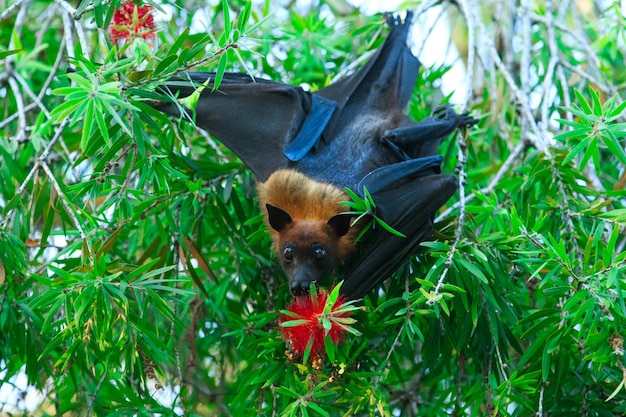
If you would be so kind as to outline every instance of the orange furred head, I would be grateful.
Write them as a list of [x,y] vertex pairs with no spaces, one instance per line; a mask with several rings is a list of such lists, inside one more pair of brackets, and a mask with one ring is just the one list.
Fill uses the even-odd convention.
[[348,200],[348,196],[340,189],[332,185],[316,181],[296,171],[290,170],[280,170],[272,174],[265,183],[260,183],[258,187],[261,206],[271,233],[276,253],[289,280],[292,292],[298,294],[307,291],[311,282],[317,282],[332,273],[335,268],[344,261],[354,249],[354,238],[359,231],[350,226],[352,216],[344,214],[345,208],[340,202]]

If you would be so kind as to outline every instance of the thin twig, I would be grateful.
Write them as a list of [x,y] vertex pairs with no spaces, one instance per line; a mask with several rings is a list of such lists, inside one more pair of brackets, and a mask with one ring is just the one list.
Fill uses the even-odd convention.
[[[497,68],[500,72],[516,98],[520,108],[522,116],[529,124],[532,134],[521,135],[523,139],[528,138],[538,150],[545,154],[547,159],[552,160],[552,156],[549,152],[546,139],[542,136],[531,110],[528,97],[517,85],[514,78],[505,65],[500,57],[492,36],[489,35],[485,26],[480,19],[475,16],[473,11],[469,6],[461,7],[461,9],[465,15],[466,21],[472,21],[477,29],[481,40],[480,44],[484,47]],[[466,0],[458,0],[459,3],[464,3]]]
[[[588,67],[588,72],[595,75],[600,78],[600,59],[597,51],[593,49],[592,42],[594,42],[590,39],[587,31],[586,18],[582,16],[580,9],[577,7],[570,7],[569,10],[574,20],[574,26],[577,30],[581,39],[580,45],[584,46],[586,55],[586,59]],[[617,94],[617,90],[612,86],[608,87],[614,92],[610,93],[605,91],[606,94],[611,95]],[[599,25],[598,28],[601,32],[604,26],[610,27],[612,25]],[[598,39],[602,37],[601,34]]]
[[57,13],[57,9],[56,5],[52,5],[46,8],[44,13],[38,17],[39,26],[37,31],[35,44],[33,49],[37,49],[41,47],[44,42],[45,37],[49,29],[52,22],[58,17]]
[[[555,28],[557,25],[553,15],[553,8],[551,0],[546,0],[545,5],[545,16],[540,21],[546,25],[548,45],[550,52],[550,58],[544,79],[542,85],[544,95],[541,108],[542,120],[542,128],[544,136],[547,136],[550,119],[549,111],[551,86],[553,85],[553,77],[556,73],[558,79],[561,85],[561,89],[564,95],[565,106],[571,106],[569,94],[569,88],[562,70],[560,55],[560,51],[558,47]],[[601,191],[606,190],[598,177],[594,161],[591,159],[584,169],[584,174],[590,181],[596,190]],[[565,10],[568,10],[569,1],[564,1],[560,10],[560,20]],[[589,47],[580,37],[577,37],[584,46]],[[568,119],[572,120],[572,113],[566,112]],[[568,126],[568,130],[573,129]]]
[[430,9],[437,4],[440,3],[440,0],[427,0],[429,1],[421,2],[421,3],[419,7],[415,10],[414,18],[418,17],[425,12],[425,11]]
[[[65,44],[65,37],[61,41],[58,53],[54,64],[50,71],[50,73],[48,77],[44,83],[37,97],[40,102],[45,95],[48,89],[55,77],[59,75],[57,73],[60,66],[63,61],[64,54],[63,52]],[[16,112],[8,117],[0,123],[0,129],[2,129],[14,120],[20,116],[20,112]],[[38,107],[36,103],[31,103],[24,107],[24,113],[27,113],[34,109]]]
[[133,151],[133,152],[129,168],[128,167],[128,172],[121,187],[120,188],[119,193],[123,196],[126,192],[127,189],[130,182],[130,179],[133,173],[137,159],[138,150],[136,142],[133,142],[132,146],[131,147]]
[[467,140],[468,132],[459,133],[457,143],[458,151],[456,172],[458,176],[459,192],[459,212],[455,229],[455,235],[454,240],[449,250],[444,264],[444,268],[440,275],[437,283],[433,292],[433,296],[427,302],[427,304],[433,304],[437,302],[439,298],[438,296],[443,286],[448,273],[453,263],[453,258],[456,253],[458,245],[462,239],[465,222],[466,210],[465,186],[467,182],[467,175],[465,170],[465,166],[467,162],[467,148],[468,150]]
[[546,0],[545,3],[546,27],[547,33],[548,46],[550,53],[550,59],[547,68],[546,68],[542,85],[543,93],[543,97],[541,105],[542,134],[546,137],[548,136],[549,120],[550,116],[549,109],[551,103],[550,96],[552,91],[553,79],[560,55],[557,45],[553,22],[552,0]]
[[97,397],[99,391],[104,381],[109,375],[106,371],[106,368],[103,372],[102,370],[102,375],[94,391],[94,393],[89,395],[88,407],[85,416],[90,416]]
[[375,52],[375,50],[371,50],[373,51],[368,51],[360,55],[353,60],[330,79],[331,84],[335,82],[344,78],[355,71],[355,70],[361,66],[361,64],[369,60]]
[[[160,78],[165,79],[175,76],[181,72],[185,72],[190,70],[205,63],[215,59],[221,55],[225,53],[230,49],[238,48],[238,44],[234,43],[230,43],[220,48],[212,54],[206,57],[190,63],[185,63],[181,68],[177,68],[167,73],[161,75]],[[129,85],[128,87],[132,86],[133,88],[137,88],[151,83],[155,80],[146,79]]]
[[[404,327],[405,323],[411,320],[411,304],[410,297],[406,297],[405,308],[406,312],[405,315],[405,320],[399,326],[399,328],[395,338],[389,349],[383,362],[385,364],[385,368],[390,368],[390,361],[392,353],[394,352],[396,347],[400,345],[399,340],[402,334]],[[410,271],[407,266],[405,273],[405,291],[408,295],[409,291],[409,285]],[[380,379],[380,374],[373,379],[374,386],[378,386]]]
[[[561,16],[558,20],[551,18],[551,25],[563,32],[573,37],[576,44],[576,46],[583,47],[587,55],[587,62],[596,66],[598,65],[599,59],[596,54],[588,43],[577,33],[560,22],[564,20]],[[548,20],[547,16],[539,15],[535,13],[531,13],[531,17],[533,21],[539,22],[548,25],[547,20]],[[561,7],[569,5],[569,2],[564,2]],[[568,8],[565,10],[571,10],[574,8]]]
[[543,415],[543,401],[545,385],[543,384],[541,384],[540,393],[539,391],[538,408],[536,414],[537,417],[542,417]]
[[73,22],[70,17],[69,13],[62,13],[62,18],[64,26],[64,37],[66,45],[67,56],[70,61],[75,58],[74,51],[75,49],[73,33]]
[[[522,113],[522,124],[527,123],[532,134],[522,134],[519,142],[513,150],[496,175],[490,182],[488,186],[479,192],[491,192],[504,177],[524,150],[528,140],[539,150],[543,153],[548,160],[553,163],[552,155],[549,152],[546,139],[544,133],[539,128],[531,111],[528,96],[517,85],[513,77],[502,61],[495,46],[493,38],[487,34],[487,30],[481,20],[475,16],[475,13],[469,3],[465,0],[457,0],[461,10],[469,27],[474,28],[478,31],[480,41],[474,41],[475,45],[480,45],[487,51],[490,59],[482,59],[483,63],[495,64],[495,68],[500,72],[516,98]],[[463,203],[458,202],[436,218],[436,222],[448,216],[451,212],[461,207]],[[476,194],[472,193],[467,197],[466,202],[472,201]]]
[[[428,30],[424,36],[421,46],[416,55],[419,58],[422,54],[424,49],[428,43],[427,41],[430,37],[432,33],[437,26],[439,21],[446,13],[447,9],[446,4],[442,4],[441,10],[437,16],[429,27]],[[416,18],[415,19],[416,22]]]
[[[531,89],[530,84],[531,56],[532,35],[531,34],[530,7],[530,0],[521,0],[521,7],[517,14],[520,18],[521,22],[521,53],[519,73],[520,79],[520,87],[521,93],[517,97],[519,104],[525,107],[530,107],[529,97]],[[534,122],[534,118],[531,112],[525,112],[520,119],[521,138],[528,138],[528,127]]]
[[[15,49],[14,39],[22,39],[22,29],[27,19],[27,14],[30,4],[32,0],[25,0],[22,5],[17,14],[15,22],[13,26],[13,33],[9,42],[9,49]],[[6,61],[9,62],[13,60],[15,56],[11,55],[6,58]]]
[[87,246],[87,250],[89,254],[89,259],[92,265],[94,264],[92,251],[86,234],[74,211],[70,205],[68,199],[46,161],[41,161],[40,165],[48,177],[58,195],[61,202],[65,209],[67,214],[71,218],[83,241],[83,244]]
[[[467,37],[468,35],[468,50],[466,74],[466,78],[467,90],[464,102],[461,108],[462,112],[466,109],[473,95],[473,82],[475,66],[475,52],[477,47],[476,43],[475,28],[473,19],[465,20],[468,28]],[[459,5],[462,8],[467,7],[471,7],[467,2],[460,2]],[[472,14],[467,9],[462,12],[467,16]]]
[[[83,11],[82,13],[78,13],[77,10],[75,12],[73,16],[74,20],[80,20],[83,14],[87,12],[93,11],[95,9],[95,5],[96,4],[92,3],[86,7]],[[104,0],[99,3],[101,5],[106,5],[111,1],[109,0]]]
[[[173,269],[174,279],[174,284],[177,288],[179,285],[179,273],[180,269],[185,267],[181,263],[180,252],[181,248],[179,243],[180,241],[180,232],[181,228],[180,221],[180,214],[181,208],[177,205],[174,215],[174,232],[172,236],[173,240],[173,262],[176,267]],[[186,383],[182,369],[182,362],[179,343],[174,343],[174,353],[176,360],[176,370],[180,389],[179,406],[181,407],[183,416],[187,415],[185,404],[185,398],[182,394],[187,391],[185,388]],[[176,340],[175,323],[173,320],[170,325],[170,340]],[[173,314],[176,315],[178,306],[176,299],[174,299],[172,309]],[[138,152],[135,150],[134,155]]]
[[[494,325],[493,326],[491,316],[488,311],[485,314],[487,319],[488,325],[489,330],[490,328],[491,338],[496,352],[496,356],[498,363],[498,368],[502,376],[507,383],[508,381],[508,376],[506,372],[506,365],[504,364],[497,340],[495,335],[491,329],[494,329]],[[488,304],[486,299],[484,293],[485,292],[481,293],[481,299],[484,305]]]
[[[504,66],[493,43],[489,44],[490,55],[500,72],[515,95],[519,104],[522,115],[530,124],[532,135],[523,136],[522,138],[527,138],[537,149],[543,153],[550,166],[551,171],[559,189],[559,193],[562,199],[561,213],[568,232],[571,236],[575,236],[575,229],[571,217],[569,214],[568,202],[565,191],[565,185],[561,174],[552,155],[549,150],[547,140],[539,129],[533,115],[528,101],[521,90],[517,87],[512,76]],[[572,239],[572,245],[577,257],[582,259],[582,255],[575,239]],[[486,30],[481,22],[481,31],[486,34]],[[565,60],[561,62],[565,65]]]
[[589,73],[585,71],[579,66],[575,66],[564,60],[560,62],[564,67],[590,82],[606,94],[611,95],[616,95],[617,93],[615,90],[602,82],[597,78]]
[[17,0],[12,4],[0,14],[0,21],[5,19],[13,10],[21,5],[25,2],[31,0]]
[[523,116],[529,123],[533,135],[528,134],[522,137],[532,142],[534,146],[544,154],[548,160],[553,160],[552,156],[549,152],[545,138],[542,137],[531,110],[527,99],[522,92],[517,86],[512,75],[509,72],[500,58],[494,45],[492,44],[489,48],[490,57],[494,62],[496,66],[511,89],[517,100]]
[[[561,85],[561,89],[563,96],[564,106],[571,107],[570,89],[561,65],[557,65],[557,76]],[[555,27],[560,27],[559,22],[564,21],[567,13],[571,8],[571,0],[563,0],[559,9],[556,19],[551,19],[551,24]],[[569,121],[573,120],[573,116],[571,113],[567,112],[566,116]],[[554,45],[558,45],[556,42],[556,31],[553,29],[554,39]],[[590,46],[585,41],[584,46],[586,49],[590,49]],[[590,63],[593,67],[597,69],[597,64]],[[598,57],[593,53],[593,58],[597,61]],[[559,54],[560,52],[557,46],[556,50]],[[592,59],[590,55],[588,59]]]
[[[50,113],[45,106],[39,97],[33,92],[28,84],[20,74],[16,72],[12,74],[22,87],[22,88],[26,93],[41,110],[47,118],[50,118]],[[25,114],[24,108],[22,108],[22,112]]]
[[84,32],[82,25],[79,20],[74,19],[74,16],[76,16],[76,9],[64,0],[55,0],[55,2],[61,6],[67,13],[63,13],[63,19],[64,25],[66,30],[71,30],[72,27],[74,27],[81,46],[82,54],[85,59],[90,59],[89,52],[90,49],[86,40]]
[[24,103],[23,98],[16,81],[12,75],[8,79],[9,86],[10,86],[14,96],[15,102],[17,107],[18,121],[18,129],[16,134],[12,139],[20,142],[26,140],[27,136],[26,132],[27,126]]
[[[467,203],[473,200],[478,193],[483,195],[491,193],[510,170],[526,148],[526,142],[521,140],[509,155],[496,174],[492,178],[487,186],[479,190],[473,192],[465,198],[465,202]],[[435,222],[439,222],[450,216],[453,211],[457,210],[460,206],[460,202],[457,202],[440,214],[435,220]]]
[[17,194],[21,194],[24,190],[30,179],[35,173],[38,169],[40,163],[46,159],[55,145],[57,141],[61,138],[65,126],[69,123],[70,117],[68,116],[62,120],[57,129],[54,136],[46,148],[36,161],[35,164],[25,179],[17,190]]

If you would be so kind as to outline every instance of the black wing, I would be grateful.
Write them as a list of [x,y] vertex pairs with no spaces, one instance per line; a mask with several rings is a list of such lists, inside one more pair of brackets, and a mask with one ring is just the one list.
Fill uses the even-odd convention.
[[[218,89],[214,90],[215,73],[188,72],[180,75],[163,86],[164,90],[175,97],[182,98],[190,95],[203,84],[207,84],[198,101],[196,109],[196,124],[209,132],[229,148],[263,181],[276,170],[285,167],[289,161],[282,153],[288,146],[307,134],[302,127],[312,126],[308,128],[313,136],[318,129],[318,137],[334,110],[334,104],[326,100],[315,98],[300,88],[262,79],[254,80],[246,74],[226,73]],[[164,102],[155,106],[161,111],[176,116],[185,115],[185,110],[175,103]],[[322,127],[316,127],[315,121],[321,121]]]
[[404,156],[404,161],[377,168],[363,177],[357,186],[362,196],[366,188],[376,204],[378,215],[393,228],[407,237],[400,237],[392,234],[381,228],[368,232],[369,236],[362,246],[361,256],[346,273],[341,291],[350,299],[361,298],[392,274],[417,251],[420,243],[432,237],[434,213],[457,191],[457,177],[440,173],[442,157],[435,154],[440,141],[458,128],[474,125],[477,121],[466,113],[458,115],[449,106],[434,109],[433,116],[418,123],[386,131],[383,139],[388,141],[401,153],[405,153],[405,149],[412,149],[416,157]]

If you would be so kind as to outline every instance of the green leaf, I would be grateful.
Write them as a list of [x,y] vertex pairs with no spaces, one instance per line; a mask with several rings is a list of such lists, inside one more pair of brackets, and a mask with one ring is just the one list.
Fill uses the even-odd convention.
[[17,49],[2,51],[0,51],[0,59],[3,59],[7,57],[18,53],[22,51],[23,49],[19,48],[21,49]]
[[87,100],[87,106],[86,110],[84,114],[84,120],[81,138],[81,149],[83,152],[87,149],[88,141],[91,132],[93,127],[94,107],[94,100]]
[[228,61],[228,60],[227,52],[220,55],[218,67],[215,76],[215,78],[212,91],[218,90],[224,75]]
[[623,148],[620,144],[617,139],[611,131],[607,129],[604,129],[602,137],[603,141],[607,147],[608,147],[612,154],[618,158],[622,164],[626,164],[626,154]]
[[335,347],[330,336],[331,335],[326,334],[324,338],[324,344],[326,353],[328,358],[331,363],[334,363],[336,358]]
[[320,406],[314,402],[308,402],[307,406],[312,409],[314,410],[318,413],[323,416],[328,416],[330,415],[328,411],[325,410]]
[[295,327],[309,324],[309,320],[303,319],[295,319],[297,320],[293,320],[285,321],[281,323],[280,324],[281,327]]
[[591,108],[582,95],[578,89],[574,89],[574,93],[584,113],[584,115],[588,115],[593,113]]
[[381,219],[377,217],[376,218],[376,222],[381,226],[387,231],[390,233],[399,237],[406,238],[406,235],[399,231],[395,229]]
[[626,385],[626,378],[623,378],[620,383],[611,394],[607,397],[605,401],[608,402],[612,400]]
[[224,47],[228,41],[231,35],[232,29],[232,23],[230,17],[230,13],[228,4],[228,0],[221,0],[224,24],[224,33],[222,38],[220,41],[220,47]]
[[154,70],[154,76],[158,76],[164,73],[170,72],[176,67],[176,63],[178,58],[176,54],[171,54],[160,60],[160,61]]
[[626,109],[626,101],[623,101],[620,105],[613,109],[607,114],[607,119],[612,120],[623,115],[623,114]]
[[340,289],[344,281],[340,281],[337,285],[335,285],[331,292],[328,295],[324,309],[324,313],[326,314],[330,314],[332,309],[334,306],[338,298],[340,293]]
[[157,282],[164,282],[177,281],[175,280],[170,280],[160,279],[156,280],[148,281],[149,278],[160,275],[164,274],[174,269],[176,265],[172,265],[164,267],[155,269],[148,272],[142,275],[134,281],[133,286],[149,285],[151,281],[152,283]]
[[465,259],[462,258],[454,260],[462,266],[462,267],[475,277],[485,284],[488,284],[489,281],[480,268]]
[[[587,137],[576,144],[564,159],[561,165],[566,165],[570,163],[578,154],[582,152],[589,147],[590,142],[597,138]],[[581,164],[581,169],[584,168],[584,164]]]
[[207,77],[206,81],[196,88],[191,95],[188,96],[179,100],[180,104],[186,108],[194,110],[196,107],[199,99],[201,95],[204,90],[209,84],[211,82],[211,78]]
[[602,115],[602,106],[600,102],[599,92],[598,91],[594,89],[590,89],[590,94],[592,98],[593,104],[593,112],[596,116],[601,117]]
[[85,103],[82,97],[80,99],[68,100],[63,103],[51,111],[50,115],[51,119],[54,123],[59,123],[74,112]]
[[302,363],[305,364],[308,362],[310,355],[313,343],[314,343],[314,338],[311,336],[308,341],[307,346],[306,344],[304,355],[303,353]]
[[615,248],[620,232],[618,225],[615,225],[609,237],[609,239],[602,253],[602,259],[604,268],[610,268],[612,264],[613,258],[615,252]]
[[245,3],[244,7],[240,13],[239,16],[237,23],[237,28],[240,33],[243,34],[245,33],[247,25],[251,15],[251,12],[252,2],[249,0]]

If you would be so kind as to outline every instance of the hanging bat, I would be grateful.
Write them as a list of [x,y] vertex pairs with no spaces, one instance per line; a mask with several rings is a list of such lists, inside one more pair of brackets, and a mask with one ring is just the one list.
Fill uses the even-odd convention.
[[[344,281],[341,290],[350,299],[361,298],[388,277],[414,254],[421,241],[431,238],[434,213],[456,192],[457,182],[455,176],[441,174],[442,157],[436,154],[439,143],[457,128],[471,126],[478,121],[465,113],[459,115],[447,106],[436,109],[431,116],[417,123],[407,118],[406,109],[416,82],[420,63],[406,44],[412,13],[407,13],[405,21],[390,16],[387,20],[391,30],[384,43],[364,66],[353,74],[312,93],[297,87],[236,73],[226,73],[217,89],[212,89],[215,73],[184,72],[163,86],[172,97],[187,97],[208,80],[208,87],[202,91],[195,109],[197,125],[205,129],[241,158],[257,177],[260,203],[273,239],[275,251],[288,278],[292,293],[297,296],[308,290],[311,282],[319,282],[344,265]],[[355,244],[355,237],[364,222],[351,225],[352,218],[340,202],[349,200],[345,187],[362,196],[367,188],[376,206],[376,215],[407,237],[398,237],[379,227],[369,230],[364,240]],[[182,108],[176,101],[155,105],[160,111],[180,117]]]

